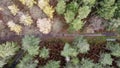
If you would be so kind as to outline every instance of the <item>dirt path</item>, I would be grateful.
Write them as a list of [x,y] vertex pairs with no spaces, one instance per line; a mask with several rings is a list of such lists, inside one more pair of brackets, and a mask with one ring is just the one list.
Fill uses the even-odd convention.
[[[44,40],[49,39],[55,38],[64,39],[69,39],[67,40],[72,39],[73,39],[78,36],[84,36],[91,37],[95,37],[98,36],[96,37],[101,36],[111,36],[109,37],[113,36],[117,36],[119,34],[113,33],[106,33],[96,34],[92,33],[80,34],[57,34],[53,33],[45,35],[43,34],[38,33],[40,34],[33,34],[37,37],[39,37]],[[0,38],[0,43],[2,43],[6,41],[11,41],[11,40],[15,41],[13,40],[18,40],[22,38],[23,36],[24,38],[24,34],[20,35],[13,35],[2,38]]]

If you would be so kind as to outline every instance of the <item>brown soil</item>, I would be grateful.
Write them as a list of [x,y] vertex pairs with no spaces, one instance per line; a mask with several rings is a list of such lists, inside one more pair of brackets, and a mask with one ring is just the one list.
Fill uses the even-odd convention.
[[2,17],[2,13],[0,13],[0,20],[4,19]]
[[[43,41],[40,43],[40,47],[44,47],[44,46],[50,49],[50,57],[47,59],[46,60],[41,58],[37,58],[39,59],[39,65],[43,65],[46,64],[47,61],[52,60],[56,60],[62,62],[60,63],[61,67],[62,68],[63,68],[63,65],[64,67],[66,62],[64,57],[60,55],[60,54],[63,49],[65,43],[63,41],[59,40],[55,40],[53,41]],[[91,45],[90,50],[88,53],[89,54],[80,54],[78,55],[79,59],[84,58],[89,58],[95,62],[98,62],[99,58],[101,52],[105,52],[107,50],[103,49],[106,47],[102,44],[100,45]]]
[[50,54],[49,53],[49,58],[45,60],[46,59],[38,58],[39,62],[39,65],[44,65],[47,61],[52,60],[60,61],[61,68],[62,68],[63,65],[64,67],[66,62],[64,57],[60,55],[61,51],[62,51],[64,46],[64,42],[61,40],[55,40],[51,41],[42,41],[40,44],[41,49],[43,47],[49,48]]
[[[63,42],[65,41],[60,40],[56,39],[58,40],[50,41],[42,41],[40,44],[41,47],[45,47],[44,46],[50,49],[50,57],[47,59],[46,60],[41,58],[37,58],[39,59],[39,65],[43,65],[46,64],[47,61],[52,60],[56,60],[62,62],[60,63],[61,67],[62,68],[63,68],[64,65],[65,67],[66,62],[64,57],[60,55],[60,54],[63,49],[65,43]],[[100,62],[99,61],[100,55],[101,53],[105,53],[105,52],[109,53],[110,51],[105,48],[105,44],[107,43],[102,43],[98,45],[92,44],[91,43],[90,50],[87,54],[79,54],[78,57],[80,59],[85,58],[89,58],[94,61],[94,63]],[[113,62],[113,66],[116,67],[117,67],[115,62]]]

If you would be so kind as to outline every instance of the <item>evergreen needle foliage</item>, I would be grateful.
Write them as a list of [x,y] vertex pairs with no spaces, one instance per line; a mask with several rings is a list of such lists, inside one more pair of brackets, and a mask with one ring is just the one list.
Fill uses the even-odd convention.
[[81,35],[80,37],[78,37],[74,40],[73,45],[77,47],[77,50],[81,53],[86,53],[90,50],[90,46],[87,41],[88,40],[84,39]]
[[62,56],[67,57],[73,56],[77,56],[78,53],[76,49],[70,46],[70,44],[66,43],[62,52],[61,53]]
[[120,67],[120,59],[118,59],[117,61],[116,59],[117,66]]
[[63,14],[65,12],[66,4],[65,0],[58,0],[57,7],[56,5],[56,10],[58,14]]
[[48,49],[44,47],[44,48],[41,49],[39,55],[39,57],[44,58],[45,58],[45,59],[49,57],[49,49]]
[[103,68],[103,65],[99,63],[96,63],[93,68]]
[[16,68],[36,68],[37,66],[38,61],[36,59],[36,61],[32,59],[34,58],[29,55],[25,55],[18,65],[17,66]]
[[82,21],[78,18],[76,18],[76,20],[75,18],[71,24],[70,23],[69,30],[74,31],[74,30],[77,31],[80,29],[82,29],[83,25],[84,25]]
[[[91,11],[91,7],[93,7],[94,3],[95,5],[96,0],[84,0],[80,1],[78,0],[74,0],[69,3],[66,3],[66,1],[60,0],[59,0],[57,4],[56,10],[58,14],[63,14],[66,21],[66,23],[70,24],[69,25],[69,26],[68,30],[71,32],[72,31],[77,31],[81,29],[83,29],[81,28],[85,25],[83,24],[84,22],[82,20],[82,19],[87,18],[87,17]],[[84,4],[81,4],[82,3]]]
[[73,1],[67,5],[66,10],[74,12],[76,14],[78,10],[79,5],[78,4],[77,2]]
[[118,57],[120,57],[120,44],[119,43],[115,43],[109,42],[107,44],[107,48],[111,50],[111,55]]
[[22,40],[22,46],[23,50],[27,51],[29,55],[30,54],[32,56],[37,55],[39,51],[39,45],[40,39],[35,37],[36,36],[30,35],[26,35]]
[[92,60],[88,59],[84,59],[84,57],[81,61],[81,65],[80,68],[93,68],[95,64],[94,64]]
[[13,42],[7,42],[5,43],[0,45],[0,58],[5,58],[15,55],[16,51],[19,49],[19,45],[18,47],[17,44]]
[[13,42],[7,42],[5,43],[0,45],[0,68],[3,68],[4,65],[8,63],[8,61],[12,56],[16,54],[16,50],[17,52],[19,48],[19,46],[17,46],[17,44]]
[[89,6],[93,7],[92,6],[96,3],[96,0],[82,0],[83,4]]
[[4,65],[8,63],[3,59],[0,59],[0,68],[3,68]]
[[86,18],[91,11],[90,7],[88,6],[82,6],[84,7],[80,7],[78,11],[78,16],[76,16],[80,19],[82,19]]
[[118,19],[111,19],[110,22],[108,22],[107,28],[110,32],[110,30],[114,31],[118,31],[116,30],[119,29],[120,25],[120,18],[116,18]]
[[115,2],[115,0],[104,0],[100,2],[101,9],[100,7],[98,10],[98,14],[102,17],[106,19],[111,19],[114,15],[115,11],[117,8],[118,7],[114,6]]
[[116,4],[117,6],[117,8],[115,12],[115,18],[120,18],[120,0],[117,0]]
[[67,23],[71,23],[75,16],[75,13],[71,11],[67,10],[66,9],[66,13],[64,13],[64,17]]
[[102,65],[106,66],[107,65],[112,65],[113,60],[110,54],[104,53],[103,55],[102,53],[99,61]]
[[60,68],[60,62],[59,61],[55,61],[51,60],[52,61],[48,61],[48,63],[42,68]]
[[74,65],[74,64],[70,62],[65,64],[67,65],[63,68],[80,68],[80,64]]

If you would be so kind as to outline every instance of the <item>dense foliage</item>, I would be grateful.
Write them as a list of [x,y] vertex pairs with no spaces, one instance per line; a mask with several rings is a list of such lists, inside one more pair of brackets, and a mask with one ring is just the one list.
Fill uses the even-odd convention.
[[115,0],[104,0],[100,2],[100,4],[101,8],[99,9],[98,10],[98,14],[102,17],[106,19],[109,19],[113,17],[116,9],[117,7],[115,5]]
[[[0,36],[4,35],[4,36],[9,37],[9,35],[13,34],[15,34],[11,32],[15,32],[18,36],[19,35],[21,40],[16,39],[18,40],[11,41],[12,39],[5,42],[3,42],[7,39],[5,37],[2,42],[0,37],[0,68],[14,68],[10,66],[15,66],[15,68],[120,68],[120,37],[120,0],[56,0],[55,4],[51,3],[52,0],[14,0],[12,4],[12,1],[9,6],[7,2],[6,8],[1,8],[1,4],[0,3]],[[81,33],[81,35],[87,32],[95,33],[100,33],[106,31],[106,32],[110,32],[119,33],[115,35],[117,36],[117,38],[109,39],[109,36],[105,37],[104,36],[101,40],[99,37],[99,41],[95,39],[89,39],[89,37],[77,36],[80,34],[72,34],[76,36],[76,38],[71,40],[71,39],[66,38],[71,41],[69,41],[64,40],[59,44],[55,44],[47,41],[50,39],[44,40],[44,37],[48,39],[48,36],[52,37],[54,36],[56,38],[57,33],[54,33],[53,28],[55,29],[53,25],[57,23],[62,23],[61,32],[58,31],[60,34],[62,37],[67,36],[67,34],[64,34],[64,31],[67,33],[70,32]],[[40,16],[39,18],[39,15],[34,17],[34,13],[31,13],[31,9],[36,8],[40,11],[33,10],[36,12],[44,13],[45,15],[44,17]],[[3,22],[4,27],[6,31],[2,30],[1,27],[1,22]],[[32,27],[33,28],[33,34],[36,34],[37,36],[35,36],[28,33],[32,33]],[[58,17],[61,21],[57,21],[55,20],[58,19],[53,17]],[[23,6],[19,6],[14,2],[17,2]],[[42,39],[38,37],[39,36],[43,36]],[[4,12],[4,10],[8,10],[8,12]],[[9,21],[7,17],[11,17]],[[64,30],[64,26],[68,29]],[[5,21],[1,21],[3,19],[7,20]],[[3,12],[3,17],[2,18],[2,14],[1,12]],[[23,52],[19,54],[19,52],[23,51]],[[25,7],[23,8],[21,10],[21,7]],[[100,35],[100,36],[104,34],[105,33],[101,34]],[[5,18],[4,14],[6,14]],[[63,33],[62,35],[61,35],[62,31]],[[104,41],[103,43],[103,39],[104,37]],[[29,29],[29,31],[26,30]],[[5,34],[2,33],[5,32]],[[104,35],[105,36],[109,34]],[[9,30],[6,29],[8,28]],[[15,42],[17,41],[18,43]]]
[[[56,7],[56,12],[59,14],[63,14],[65,11],[66,5],[65,0],[58,0],[58,3]],[[62,5],[61,6],[61,4],[62,4]]]
[[115,16],[116,18],[120,18],[120,0],[117,0],[116,4],[117,6],[117,8],[115,12]]
[[39,51],[39,42],[40,42],[39,38],[35,38],[34,36],[30,36],[29,35],[25,36],[22,40],[22,46],[23,50],[27,51],[31,56],[37,55]]
[[99,62],[105,66],[108,65],[112,65],[112,62],[113,60],[110,54],[104,54],[106,53],[102,54],[101,55]]
[[[109,52],[100,52],[99,59],[97,63],[93,60],[87,57],[78,57],[79,54],[89,54],[90,49],[90,45],[85,38],[85,37],[80,36],[80,37],[75,38],[73,42],[71,43],[66,42],[62,51],[61,52],[61,56],[65,57],[65,61],[66,61],[64,68],[108,68],[112,65],[113,61],[117,64],[118,68],[120,66],[119,61],[120,63],[120,60],[115,60],[112,56],[119,58],[120,56],[120,51],[119,53],[120,48],[120,44],[116,42],[107,42],[106,46],[105,44],[107,50],[111,51]],[[46,47],[45,46],[41,48],[41,44],[39,47],[39,44],[41,40],[38,38],[32,35],[26,35],[22,40],[22,44],[21,49],[25,50],[24,51],[24,54],[22,58],[18,64],[17,64],[16,68],[34,68],[38,67],[43,68],[58,68],[62,67],[60,65],[60,61],[58,60],[48,60],[51,56],[50,55],[50,49],[49,49]],[[1,54],[0,55],[0,66],[1,68],[6,64],[7,64],[13,55],[15,55],[16,51],[20,50],[19,49],[19,45],[18,47],[17,44],[13,42],[6,42],[5,44],[1,44],[0,49]],[[34,58],[37,56],[42,59],[47,60],[49,61],[45,62],[47,63],[43,65],[38,65],[39,61],[37,58]]]
[[[86,23],[83,19],[87,18],[90,14],[91,16],[91,13],[98,15],[103,18],[107,20],[112,20],[112,18],[119,18],[120,14],[119,16],[120,12],[120,7],[119,3],[120,4],[119,0],[115,1],[116,0],[100,0],[102,1],[96,0],[83,0],[79,1],[81,0],[76,0],[69,2],[71,3],[66,3],[68,2],[64,0],[59,0],[56,7],[56,10],[58,14],[61,14],[65,16],[64,17],[66,21],[67,24],[68,22],[69,26],[69,30],[72,31],[77,31],[83,28],[84,24]],[[60,10],[62,10],[61,13],[60,12]]]
[[[68,4],[65,4],[66,3],[64,0],[64,2],[62,5],[61,1],[63,0],[60,0],[60,1],[59,0],[56,8],[56,12],[57,10],[58,14],[60,14],[60,10],[59,12],[58,9],[61,10],[63,10],[61,14],[63,14],[66,21],[69,25],[70,32],[71,31],[77,31],[81,29],[82,29],[83,25],[84,25],[82,19],[86,18],[90,12],[91,11],[91,7],[88,7],[94,4],[95,0],[91,2],[91,1],[84,2],[87,0],[83,0],[84,6],[80,6],[80,5],[77,1],[73,1]],[[63,4],[64,4],[64,7],[61,8],[61,6],[63,6]],[[65,10],[67,11],[64,11]]]
[[0,45],[0,68],[1,68],[6,64],[9,62],[7,61],[17,53],[15,52],[19,50],[19,46],[17,46],[17,44],[13,42],[7,42],[5,43]]
[[49,56],[49,49],[48,49],[44,47],[45,48],[43,48],[40,50],[39,57],[44,58],[48,58]]

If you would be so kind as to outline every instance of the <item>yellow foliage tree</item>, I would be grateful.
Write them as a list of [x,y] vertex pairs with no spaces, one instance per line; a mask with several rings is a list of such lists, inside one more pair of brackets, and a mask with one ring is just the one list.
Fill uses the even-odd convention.
[[9,6],[8,7],[8,8],[13,15],[15,16],[18,12],[19,11],[18,7],[14,4]]
[[49,18],[52,19],[53,18],[53,14],[55,10],[51,5],[50,7],[49,0],[38,0],[38,5]]
[[30,9],[35,3],[36,5],[36,1],[34,0],[19,0],[22,4],[28,6]]
[[33,21],[30,15],[28,14],[24,15],[24,13],[20,18],[20,23],[23,23],[25,25],[30,25],[34,22]]
[[15,33],[20,34],[21,30],[22,32],[22,27],[20,25],[16,24],[12,21],[9,21],[7,24],[7,25],[10,29],[12,31],[17,32]]

